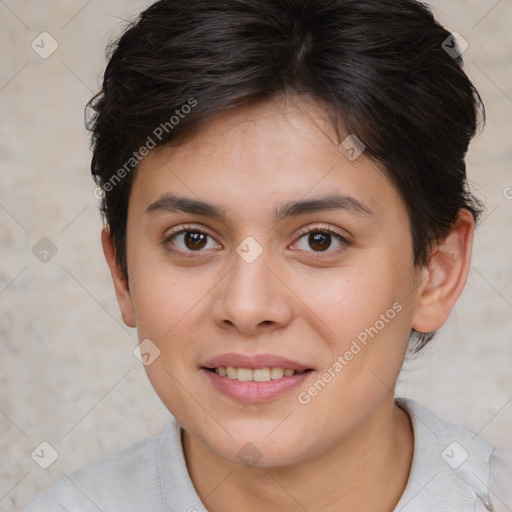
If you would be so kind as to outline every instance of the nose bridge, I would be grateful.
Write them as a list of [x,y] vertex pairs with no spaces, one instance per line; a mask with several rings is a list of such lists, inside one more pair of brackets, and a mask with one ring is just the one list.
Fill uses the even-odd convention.
[[291,313],[290,308],[290,302],[286,296],[286,288],[274,274],[275,270],[279,265],[273,262],[270,249],[265,248],[254,239],[248,236],[236,249],[236,253],[233,254],[231,269],[216,301],[216,307],[214,311],[216,321],[224,324],[228,323],[236,326],[241,330],[248,332],[252,331],[260,324],[282,324],[289,321]]
[[272,295],[271,290],[274,283],[271,282],[271,273],[269,268],[272,264],[271,252],[268,247],[264,247],[252,237],[246,237],[239,245],[236,249],[236,255],[233,257],[231,277],[229,281],[232,288],[230,291],[242,298],[250,302],[255,301],[260,301]]

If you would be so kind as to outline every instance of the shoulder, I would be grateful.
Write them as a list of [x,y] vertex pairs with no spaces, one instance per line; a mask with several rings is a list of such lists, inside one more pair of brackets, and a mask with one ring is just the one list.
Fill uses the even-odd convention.
[[[512,508],[512,455],[508,452],[499,451],[491,443],[464,427],[440,419],[431,411],[412,400],[399,397],[395,402],[409,414],[414,432],[414,451],[410,477],[403,499],[404,504],[408,499],[415,499],[418,506],[413,510],[429,511],[437,510],[473,512],[477,511],[510,512]],[[421,486],[431,479],[427,490]]]
[[495,450],[490,458],[490,475],[489,480],[490,500],[496,512],[509,512],[512,508],[512,452],[508,451],[503,451]]
[[[69,475],[65,475],[49,489],[41,494],[24,508],[22,512],[91,512],[115,510],[131,511],[142,510],[152,511],[161,509],[161,499],[157,453],[164,434],[136,442],[115,455],[96,458]],[[155,505],[150,504],[151,499]]]

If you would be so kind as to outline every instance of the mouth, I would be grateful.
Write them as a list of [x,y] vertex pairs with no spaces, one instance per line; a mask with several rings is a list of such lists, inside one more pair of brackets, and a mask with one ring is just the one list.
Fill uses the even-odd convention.
[[204,370],[215,373],[221,377],[227,377],[228,379],[246,382],[268,382],[272,380],[277,380],[307,373],[313,371],[313,369],[297,370],[290,368],[276,367],[252,368],[248,368],[229,366],[221,366],[213,368],[203,367]]
[[[218,360],[200,368],[201,373],[206,377],[208,382],[216,392],[220,392],[221,396],[228,397],[235,400],[239,403],[256,404],[267,402],[286,396],[292,389],[304,384],[317,372],[312,368],[307,368],[297,363],[288,360],[263,356],[250,359],[238,356],[223,356],[222,361]],[[227,365],[226,362],[233,362],[234,358],[242,366]],[[273,362],[275,365],[264,365]]]
[[292,360],[276,356],[265,354],[254,356],[247,356],[236,354],[224,354],[205,363],[200,369],[201,373],[208,379],[214,390],[239,402],[249,403],[253,404],[271,401],[283,396],[289,391],[302,384],[316,373],[314,369]]

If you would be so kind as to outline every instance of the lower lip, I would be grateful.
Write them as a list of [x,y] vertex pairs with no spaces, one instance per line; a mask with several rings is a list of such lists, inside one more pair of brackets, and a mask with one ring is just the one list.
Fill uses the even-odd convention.
[[291,376],[263,382],[249,381],[240,381],[223,376],[211,371],[201,368],[201,371],[209,378],[211,383],[220,391],[233,398],[239,401],[247,403],[259,403],[269,401],[278,397],[293,388],[301,384],[310,377],[313,371],[309,371]]

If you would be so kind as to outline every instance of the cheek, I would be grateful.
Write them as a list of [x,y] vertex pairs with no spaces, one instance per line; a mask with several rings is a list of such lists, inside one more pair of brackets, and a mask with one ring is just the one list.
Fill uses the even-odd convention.
[[170,380],[166,370],[176,376],[197,371],[194,363],[197,359],[197,347],[205,343],[204,336],[210,333],[207,320],[211,289],[215,283],[213,277],[206,273],[199,275],[197,271],[195,276],[190,272],[170,272],[167,266],[152,265],[149,271],[137,272],[143,269],[134,267],[134,283],[131,291],[137,325],[138,336],[140,340],[149,339],[157,346],[161,356],[146,370],[151,380],[162,378]]
[[158,261],[152,261],[141,253],[139,257],[135,256],[131,271],[133,278],[130,288],[134,310],[137,322],[137,327],[140,336],[163,338],[167,333],[171,334],[173,329],[178,326],[204,293],[201,289],[201,279],[191,278],[189,274],[181,274],[175,271],[171,273],[171,266]]
[[353,383],[367,375],[371,368],[387,382],[391,382],[401,366],[410,331],[411,313],[408,301],[411,297],[408,283],[410,276],[406,262],[401,266],[383,256],[367,264],[347,269],[339,269],[321,281],[320,285],[314,286],[313,282],[309,283],[309,293],[305,294],[307,305],[321,320],[324,327],[325,339],[329,346],[329,359],[325,361],[327,367],[333,364],[340,355],[343,359],[343,373]]
[[332,337],[341,340],[345,340],[379,319],[379,315],[389,309],[398,298],[399,291],[393,280],[392,275],[383,268],[378,268],[374,266],[367,268],[338,268],[316,279],[308,279],[307,283],[303,282],[298,289],[297,295],[304,298],[305,303],[325,324],[329,329]]
[[174,412],[190,411],[186,414],[192,413],[194,404],[187,392],[187,384],[195,378],[197,371],[196,367],[198,338],[201,334],[197,317],[205,315],[203,309],[207,303],[204,299],[205,291],[197,286],[191,286],[190,278],[166,276],[162,268],[154,268],[152,272],[141,274],[132,291],[139,340],[149,339],[155,345],[158,356],[150,365],[145,366],[146,374],[157,394],[166,406]]

